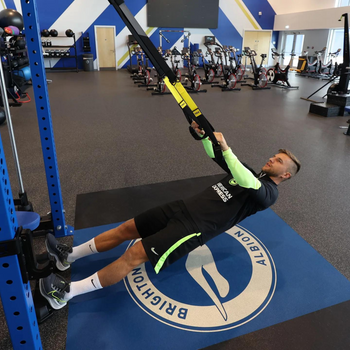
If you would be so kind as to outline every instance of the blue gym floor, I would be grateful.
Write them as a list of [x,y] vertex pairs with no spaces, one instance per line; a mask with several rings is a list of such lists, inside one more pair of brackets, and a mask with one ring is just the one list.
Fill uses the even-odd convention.
[[[74,298],[69,305],[67,343],[67,350],[80,348],[89,349],[175,349],[194,350],[229,340],[233,349],[236,338],[283,323],[350,300],[350,282],[307,243],[277,215],[269,209],[244,220],[241,224],[212,240],[207,245],[176,262],[157,276],[149,263],[140,266],[117,285]],[[93,224],[100,221],[128,215],[127,211],[137,213],[143,205],[156,205],[168,200],[177,189],[177,197],[185,196],[218,179],[220,175],[95,193],[78,196],[76,220],[82,224],[94,226],[75,230],[74,245],[78,245],[119,224],[115,223],[98,226]],[[87,277],[116,259],[128,248],[129,242],[106,253],[94,255],[78,261],[72,265],[71,279],[76,281]],[[109,204],[124,211],[99,218],[87,214],[86,207],[92,209]],[[316,349],[330,349],[329,342],[335,346],[331,331],[332,326],[328,324],[326,329],[318,325],[318,338],[323,346]],[[305,337],[303,344],[307,350],[310,337]],[[342,339],[336,340],[344,346],[344,339],[349,336],[345,332]],[[301,339],[305,334],[298,333],[290,336]],[[273,343],[278,341],[271,339],[269,349],[274,349]],[[230,345],[218,344],[218,348],[225,349]],[[315,325],[310,323],[308,333]]]

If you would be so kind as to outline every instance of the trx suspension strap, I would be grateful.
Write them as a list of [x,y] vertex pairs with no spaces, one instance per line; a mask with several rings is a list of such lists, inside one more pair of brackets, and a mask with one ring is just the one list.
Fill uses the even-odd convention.
[[214,129],[204,116],[181,83],[177,80],[176,76],[168,65],[144,31],[141,27],[125,4],[123,0],[109,0],[110,4],[114,7],[140,46],[146,54],[154,66],[160,78],[163,78],[164,81],[169,90],[172,94],[181,108],[188,122],[196,121],[200,128],[205,131],[205,135],[209,137],[213,144],[214,152],[216,157],[221,158],[222,155],[220,146],[213,133]]

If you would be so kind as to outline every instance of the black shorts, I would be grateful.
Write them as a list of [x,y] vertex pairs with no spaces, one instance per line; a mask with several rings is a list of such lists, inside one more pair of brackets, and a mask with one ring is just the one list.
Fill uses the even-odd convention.
[[174,262],[187,254],[201,245],[201,234],[187,211],[186,207],[182,201],[178,201],[160,206],[147,211],[139,215],[134,218],[136,227],[142,239],[142,243],[146,253],[156,273],[163,269]]

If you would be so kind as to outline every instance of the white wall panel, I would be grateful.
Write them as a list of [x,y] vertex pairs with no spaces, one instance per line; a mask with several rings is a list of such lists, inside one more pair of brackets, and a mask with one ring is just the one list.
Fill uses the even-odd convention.
[[340,16],[344,13],[350,13],[350,7],[341,7],[324,10],[310,11],[298,13],[279,15],[275,15],[274,31],[286,31],[286,25],[289,25],[288,31],[297,30],[322,29],[339,28],[344,27],[344,21],[339,22]]
[[270,4],[276,13],[277,15],[308,11],[312,11],[317,10],[333,8],[335,6],[336,0],[279,0],[268,0]]

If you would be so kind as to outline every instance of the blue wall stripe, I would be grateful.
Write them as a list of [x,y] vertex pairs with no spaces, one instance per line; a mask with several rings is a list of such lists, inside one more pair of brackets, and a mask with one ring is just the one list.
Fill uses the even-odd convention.
[[16,9],[17,11],[15,4],[13,0],[5,0],[5,4],[8,9]]
[[280,32],[278,31],[273,31],[272,34],[271,42],[272,42],[276,41],[275,42],[274,46],[277,48],[278,47],[279,37]]
[[[94,25],[108,25],[116,27],[116,36],[124,29],[125,25],[116,11],[110,4],[106,9],[88,28],[84,33],[83,37],[89,36],[90,38],[91,53],[95,54],[94,55],[94,60],[96,57],[96,49],[95,40]],[[134,16],[145,6],[146,2],[145,0],[132,0],[124,1]],[[81,36],[77,42],[77,47],[78,55],[82,54],[83,41]],[[79,68],[82,68],[82,64],[79,58]],[[59,62],[55,65],[58,66]]]
[[219,15],[218,28],[216,29],[211,29],[211,31],[222,45],[233,46],[237,48],[241,48],[242,46],[242,42],[243,40],[240,34],[233,25],[221,9],[219,9]]
[[[116,27],[116,35],[117,35],[122,31],[125,26],[125,25],[116,11],[113,6],[109,5],[106,9],[95,21],[91,26],[93,28],[94,25],[115,25]],[[128,0],[130,1],[125,1],[126,4],[129,9],[134,16],[146,5],[146,1],[144,0],[132,0],[134,1]]]
[[[273,29],[274,22],[274,18],[276,14],[275,12],[267,0],[243,0],[243,2],[249,10],[261,27],[262,29],[269,30]],[[262,12],[262,16],[257,15],[260,12]]]
[[[54,22],[61,16],[72,3],[75,0],[63,0],[59,1],[53,0],[36,0],[39,20],[40,30],[47,29],[51,27]],[[83,13],[83,8],[82,11]]]

